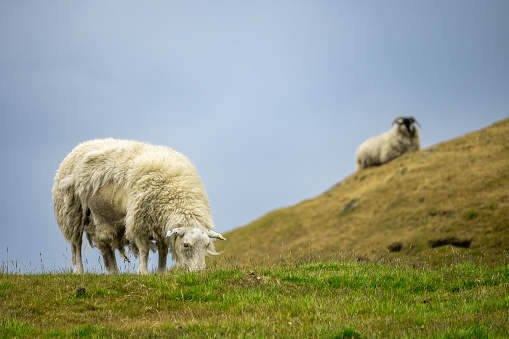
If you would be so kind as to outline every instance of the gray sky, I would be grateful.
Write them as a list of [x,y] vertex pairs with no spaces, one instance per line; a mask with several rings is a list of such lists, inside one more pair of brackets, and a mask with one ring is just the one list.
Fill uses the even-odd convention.
[[[81,141],[105,137],[126,138],[169,146],[189,157],[198,170],[207,190],[217,230],[223,233],[246,224],[268,212],[316,196],[354,172],[354,150],[365,139],[389,129],[391,121],[398,115],[414,115],[421,124],[422,148],[477,130],[509,116],[509,1],[297,1],[293,0],[251,1],[178,1],[135,2],[0,1],[0,221],[0,261],[15,260],[19,267],[40,268],[42,260],[46,270],[70,267],[70,249],[60,232],[54,217],[51,193],[54,175],[62,159]],[[97,266],[98,249],[84,251],[89,267]]]

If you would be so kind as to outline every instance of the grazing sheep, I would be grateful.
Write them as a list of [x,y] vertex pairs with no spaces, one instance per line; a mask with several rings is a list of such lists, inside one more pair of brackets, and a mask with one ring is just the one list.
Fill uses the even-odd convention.
[[168,148],[129,140],[102,139],[89,141],[79,145],[64,159],[55,177],[55,183],[52,189],[56,219],[65,238],[71,245],[74,273],[84,273],[81,255],[82,237],[85,231],[92,247],[98,247],[101,251],[108,274],[119,273],[114,252],[116,248],[125,259],[125,246],[129,246],[134,253],[140,256],[138,273],[147,273],[148,251],[157,248],[159,255],[158,272],[165,272],[168,249],[176,263],[192,271],[205,269],[205,254],[216,254],[211,238],[224,239],[220,234],[213,231],[214,226],[205,189],[194,167],[185,156]]
[[356,151],[356,171],[369,167],[383,164],[405,153],[417,151],[420,149],[420,139],[419,132],[415,125],[416,124],[420,126],[414,117],[398,117],[391,123],[395,126],[390,130],[378,136],[372,137],[361,144]]

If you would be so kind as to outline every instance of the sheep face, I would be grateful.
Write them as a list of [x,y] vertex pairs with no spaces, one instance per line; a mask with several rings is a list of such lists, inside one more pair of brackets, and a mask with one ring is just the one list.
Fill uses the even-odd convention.
[[172,247],[172,255],[179,265],[185,268],[191,272],[201,271],[206,268],[205,259],[206,253],[216,254],[213,248],[211,238],[216,238],[226,240],[220,234],[212,231],[199,228],[176,228],[169,232],[168,236],[173,235],[175,236]]
[[392,124],[397,124],[400,131],[411,136],[415,134],[416,129],[415,125],[416,125],[420,126],[416,119],[415,118],[411,116],[412,117],[399,117],[394,120]]

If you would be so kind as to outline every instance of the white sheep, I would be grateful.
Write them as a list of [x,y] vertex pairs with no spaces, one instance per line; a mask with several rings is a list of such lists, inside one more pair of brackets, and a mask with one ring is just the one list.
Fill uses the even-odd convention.
[[213,231],[214,226],[205,189],[194,167],[185,156],[169,148],[128,140],[102,139],[85,142],[79,145],[64,159],[55,177],[55,183],[52,189],[56,218],[65,239],[71,243],[72,259],[75,273],[84,273],[81,255],[82,237],[85,231],[91,246],[100,248],[108,274],[119,273],[114,252],[117,248],[125,258],[125,246],[129,246],[134,253],[140,255],[138,273],[148,273],[147,264],[149,250],[157,248],[159,256],[158,271],[165,272],[168,250],[170,249],[173,261],[191,271],[204,270],[206,253],[216,254],[211,238],[224,239],[220,234]]
[[372,137],[361,144],[356,151],[356,171],[369,167],[383,164],[403,154],[420,150],[420,139],[419,132],[415,124],[420,126],[414,117],[398,117],[390,124],[395,126],[388,131],[380,135]]

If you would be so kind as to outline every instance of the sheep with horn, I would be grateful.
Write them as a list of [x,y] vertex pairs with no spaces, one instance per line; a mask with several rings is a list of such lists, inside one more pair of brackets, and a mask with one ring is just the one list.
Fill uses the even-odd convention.
[[380,135],[369,138],[358,147],[356,153],[356,171],[358,171],[373,166],[381,165],[406,153],[414,152],[420,150],[420,140],[419,131],[415,125],[421,126],[413,116],[407,117],[400,117],[393,120],[391,129]]

